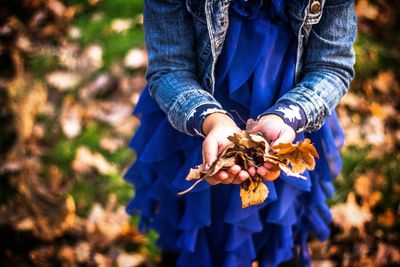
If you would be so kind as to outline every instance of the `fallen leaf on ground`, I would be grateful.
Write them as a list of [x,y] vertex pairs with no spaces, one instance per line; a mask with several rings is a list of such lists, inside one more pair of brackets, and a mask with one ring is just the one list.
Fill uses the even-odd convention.
[[134,69],[144,67],[147,65],[147,53],[145,50],[137,48],[132,48],[127,54],[124,59],[124,65],[125,67]]
[[335,205],[331,208],[333,216],[333,222],[341,227],[344,231],[345,235],[349,234],[351,229],[354,227],[358,229],[362,234],[364,231],[364,224],[372,219],[372,214],[367,206],[360,207],[356,201],[355,195],[352,191],[348,196],[348,197],[346,202]]
[[65,71],[54,71],[46,76],[46,80],[48,84],[61,92],[67,91],[75,88],[80,84],[82,79],[80,75],[76,73]]
[[75,159],[73,160],[72,165],[72,169],[80,174],[87,174],[93,169],[97,170],[100,174],[110,174],[116,172],[116,167],[108,162],[100,153],[90,151],[86,146],[82,146],[78,148]]
[[119,254],[116,260],[117,264],[118,267],[134,267],[139,266],[144,263],[145,259],[146,258],[142,255],[138,253],[130,254],[126,253],[123,253]]

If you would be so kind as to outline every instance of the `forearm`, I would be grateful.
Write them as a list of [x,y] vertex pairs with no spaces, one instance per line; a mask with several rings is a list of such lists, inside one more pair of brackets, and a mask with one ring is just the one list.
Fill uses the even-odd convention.
[[193,49],[194,45],[194,33],[190,16],[186,10],[185,1],[178,0],[146,0],[144,10],[144,25],[146,44],[149,57],[149,62],[146,74],[149,84],[150,95],[156,100],[160,107],[167,115],[168,119],[173,127],[180,131],[193,135],[197,131],[202,131],[196,123],[197,130],[193,129],[194,124],[189,121],[200,107],[204,107],[221,110],[223,112],[220,105],[211,94],[201,88],[196,75],[196,57]]
[[357,27],[353,1],[342,1],[337,5],[334,0],[327,0],[325,4],[323,15],[319,23],[313,26],[308,38],[308,44],[305,53],[305,57],[300,82],[296,84],[294,88],[280,98],[275,106],[264,113],[274,113],[281,104],[289,102],[298,107],[303,111],[305,116],[304,125],[300,126],[296,129],[298,132],[318,130],[322,125],[325,119],[335,107],[343,96],[349,90],[349,85],[354,76],[354,72],[355,54],[353,49],[353,45],[355,40]]
[[[302,125],[301,129],[295,129],[302,131],[309,131],[318,130],[323,124],[325,119],[332,111],[348,89],[348,83],[346,84],[338,77],[337,73],[321,69],[316,71],[307,73],[299,84],[298,84],[290,91],[281,98],[280,102],[287,100],[294,102],[304,111],[305,116],[304,125]],[[351,80],[349,77],[347,81]]]
[[190,77],[188,73],[175,72],[171,72],[167,74],[161,75],[159,79],[155,79],[151,80],[150,85],[152,94],[162,110],[167,114],[168,119],[173,127],[182,132],[192,135],[203,132],[201,130],[201,124],[207,113],[210,110],[214,112],[217,111],[225,113],[217,100],[209,93],[201,88],[196,78]]

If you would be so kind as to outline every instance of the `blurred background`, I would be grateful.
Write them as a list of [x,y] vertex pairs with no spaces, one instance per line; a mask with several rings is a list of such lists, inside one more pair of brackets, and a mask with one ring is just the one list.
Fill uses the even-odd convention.
[[[125,170],[135,161],[135,154],[127,145],[140,122],[130,115],[146,82],[144,77],[147,61],[143,32],[143,0],[31,0],[1,1],[0,8],[0,248],[0,266],[156,266],[160,256],[156,244],[157,234],[152,232],[145,236],[136,231],[137,219],[125,215],[124,207],[134,194],[134,189],[122,179]],[[347,138],[342,153],[344,165],[342,175],[336,179],[337,194],[329,203],[334,216],[331,239],[323,244],[311,239],[311,248],[315,266],[400,266],[400,71],[400,2],[393,0],[358,0],[356,4],[359,26],[359,33],[355,47],[357,56],[356,77],[349,92],[337,108]]]

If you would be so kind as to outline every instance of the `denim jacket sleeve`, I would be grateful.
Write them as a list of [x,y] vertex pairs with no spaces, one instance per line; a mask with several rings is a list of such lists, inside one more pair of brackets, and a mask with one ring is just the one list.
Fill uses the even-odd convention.
[[193,131],[187,128],[187,123],[201,105],[206,105],[214,111],[219,109],[223,112],[221,106],[210,93],[202,89],[197,79],[196,72],[196,58],[194,50],[194,33],[190,16],[186,11],[185,1],[179,0],[145,0],[144,11],[144,27],[146,44],[148,52],[149,63],[147,68],[146,75],[149,85],[150,94],[154,98],[161,108],[167,115],[168,119],[173,127],[182,132],[193,135]]
[[322,16],[318,24],[313,25],[310,31],[304,33],[308,39],[300,80],[293,89],[281,97],[278,102],[288,100],[293,101],[303,108],[307,118],[307,122],[304,128],[297,131],[311,131],[319,129],[322,125],[326,116],[328,116],[346,92],[348,91],[349,85],[354,76],[354,71],[355,55],[353,47],[356,36],[357,26],[353,0],[326,0]]

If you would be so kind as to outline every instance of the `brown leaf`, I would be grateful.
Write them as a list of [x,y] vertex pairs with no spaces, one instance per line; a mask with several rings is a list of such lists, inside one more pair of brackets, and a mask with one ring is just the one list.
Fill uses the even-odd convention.
[[126,253],[123,253],[119,254],[116,260],[117,264],[118,267],[133,267],[140,266],[144,263],[145,259],[146,258],[142,255],[138,253],[130,254]]
[[73,102],[72,98],[65,98],[60,117],[60,122],[63,132],[68,139],[72,139],[76,137],[81,133],[82,129],[82,122],[84,115],[85,109],[79,104]]
[[207,177],[215,175],[217,172],[224,168],[227,168],[233,166],[235,163],[235,158],[233,157],[226,158],[224,157],[219,157],[211,166],[210,171],[206,174]]
[[116,167],[105,159],[103,155],[97,152],[93,152],[85,146],[80,146],[77,150],[75,158],[72,163],[72,169],[78,173],[83,175],[91,172],[92,168],[96,170],[102,174],[110,174],[116,172]]
[[263,203],[268,196],[269,192],[268,187],[263,183],[262,182],[258,183],[254,182],[250,179],[250,184],[247,190],[242,187],[241,187],[240,191],[240,195],[242,203],[242,208]]
[[241,131],[240,133],[234,133],[233,136],[229,136],[228,139],[228,140],[232,142],[233,145],[235,145],[239,144],[240,140],[246,135],[245,131]]
[[272,163],[278,165],[281,163],[286,165],[287,161],[288,160],[282,160],[276,156],[274,155],[264,155],[264,161],[267,161]]
[[303,173],[307,169],[312,171],[315,167],[315,161],[314,157],[319,157],[319,156],[315,148],[311,143],[310,139],[306,138],[302,143],[298,142],[295,144],[279,144],[272,147],[274,150],[278,150],[275,155],[282,160],[287,159],[291,163],[293,172],[298,174]]
[[187,181],[196,180],[200,178],[201,178],[201,176],[205,174],[204,169],[204,165],[202,164],[195,167],[196,168],[191,168],[188,175],[187,175],[186,179]]
[[267,140],[260,134],[250,133],[249,136],[252,141],[256,142],[257,146],[259,147],[263,147],[264,156],[265,155],[269,155],[270,146]]
[[77,262],[79,263],[83,263],[89,261],[90,257],[91,249],[89,242],[85,241],[81,241],[75,246],[74,251],[75,257]]
[[113,153],[120,149],[124,146],[124,140],[118,138],[108,137],[103,137],[100,141],[100,146],[107,151],[111,153]]
[[247,135],[251,138],[250,139],[257,143],[261,143],[264,144],[264,145],[269,147],[269,145],[267,141],[261,134],[250,133]]
[[279,176],[281,172],[281,170],[279,166],[274,166],[264,175],[266,176],[262,176],[263,180],[269,181],[273,181],[277,179]]
[[72,248],[69,246],[65,245],[61,247],[58,253],[58,257],[60,260],[61,261],[67,265],[68,264],[73,264],[75,260],[75,256],[73,248]]
[[394,226],[396,222],[396,215],[392,210],[388,209],[386,209],[384,213],[379,215],[378,218],[378,223],[383,226],[387,228],[390,228]]
[[373,219],[370,209],[366,206],[360,207],[356,201],[355,195],[352,191],[348,196],[346,203],[342,203],[332,206],[333,222],[341,227],[344,231],[344,235],[349,235],[351,228],[354,227],[360,230],[362,234],[364,231],[364,224],[369,221]]
[[96,266],[103,267],[111,267],[113,266],[112,259],[111,259],[105,255],[100,253],[96,253],[94,256],[94,259]]
[[58,70],[46,75],[46,80],[48,84],[61,92],[71,90],[75,88],[81,83],[82,79],[81,74],[71,72]]
[[107,207],[103,208],[100,204],[94,203],[89,213],[88,219],[85,224],[89,242],[94,246],[101,247],[106,247],[120,237],[124,232],[127,224],[129,224],[129,217],[122,206],[116,206],[115,201],[116,203],[115,196],[111,195],[108,201]]

